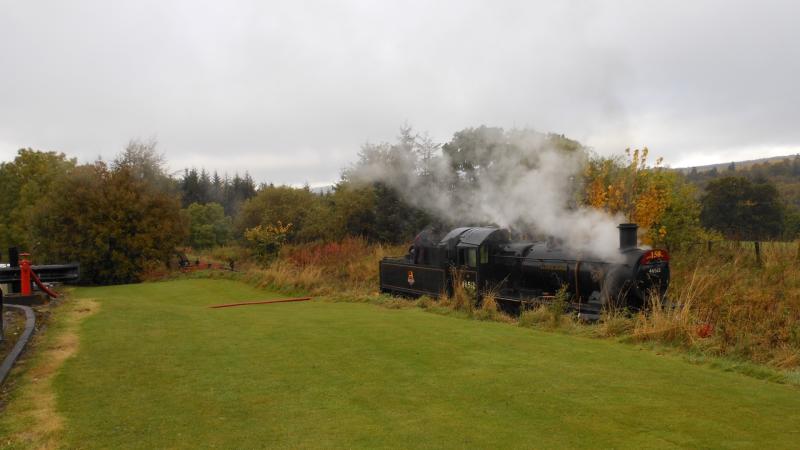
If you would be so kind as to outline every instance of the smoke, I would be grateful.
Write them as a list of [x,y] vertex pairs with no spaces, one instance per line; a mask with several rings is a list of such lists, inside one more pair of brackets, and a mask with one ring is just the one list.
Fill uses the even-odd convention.
[[355,183],[381,182],[391,187],[408,203],[426,211],[444,222],[459,226],[480,225],[495,225],[543,238],[552,237],[562,241],[564,246],[587,257],[595,257],[610,260],[619,258],[617,225],[625,220],[579,204],[583,171],[587,162],[587,151],[576,142],[557,135],[540,133],[529,130],[504,130],[497,128],[480,127],[456,133],[452,141],[442,147],[433,143],[427,136],[412,135],[410,128],[402,128],[398,144],[365,145],[362,149],[360,162],[344,175]]

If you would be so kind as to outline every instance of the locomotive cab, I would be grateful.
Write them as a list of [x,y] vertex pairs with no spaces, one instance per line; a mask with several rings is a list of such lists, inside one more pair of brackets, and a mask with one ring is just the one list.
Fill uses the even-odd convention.
[[449,243],[455,248],[454,256],[451,260],[452,266],[459,267],[463,283],[476,289],[479,294],[488,288],[488,283],[493,277],[491,254],[495,252],[498,246],[509,241],[509,234],[507,230],[487,227],[467,228]]

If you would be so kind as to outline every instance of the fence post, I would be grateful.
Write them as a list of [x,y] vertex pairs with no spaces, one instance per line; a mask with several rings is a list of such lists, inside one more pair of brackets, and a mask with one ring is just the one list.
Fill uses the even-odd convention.
[[714,242],[710,240],[708,241],[707,242],[707,251],[710,253],[712,250],[712,242]]
[[761,254],[760,243],[759,241],[755,241],[755,251],[756,261],[758,265],[761,265]]

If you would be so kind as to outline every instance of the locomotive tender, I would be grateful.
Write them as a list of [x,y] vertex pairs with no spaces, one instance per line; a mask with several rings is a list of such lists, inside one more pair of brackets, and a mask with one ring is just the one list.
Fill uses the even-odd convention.
[[417,236],[407,255],[395,258],[387,257],[380,262],[380,288],[382,292],[411,296],[448,294],[452,292],[454,269],[459,272],[461,282],[475,288],[479,300],[486,292],[493,292],[497,301],[506,309],[514,310],[551,301],[558,290],[565,286],[569,295],[569,307],[588,320],[597,320],[604,308],[624,308],[638,310],[646,306],[648,296],[654,294],[663,299],[669,283],[669,255],[665,250],[637,248],[637,224],[620,224],[620,256],[614,261],[605,261],[594,258],[582,258],[579,253],[566,248],[554,240],[542,241],[512,240],[508,230],[492,227],[464,227],[454,229],[440,239],[432,231],[424,231]]

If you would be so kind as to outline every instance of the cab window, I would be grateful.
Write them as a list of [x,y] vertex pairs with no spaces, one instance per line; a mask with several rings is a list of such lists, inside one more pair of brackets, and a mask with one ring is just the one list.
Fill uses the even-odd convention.
[[471,267],[477,267],[477,250],[474,248],[469,248],[471,249],[467,249],[467,265]]
[[489,262],[488,247],[487,245],[483,245],[481,246],[480,247],[480,264],[486,264]]

